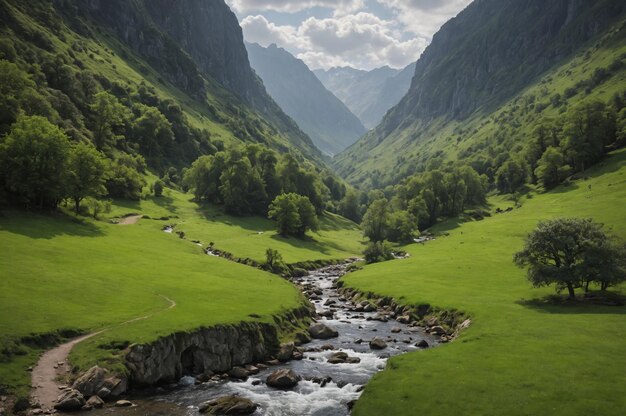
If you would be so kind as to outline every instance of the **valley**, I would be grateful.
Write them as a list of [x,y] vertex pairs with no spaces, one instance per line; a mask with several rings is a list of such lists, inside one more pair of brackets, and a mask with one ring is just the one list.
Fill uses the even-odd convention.
[[347,3],[227,0],[191,0],[174,4],[163,0],[0,0],[0,416],[53,414],[322,416],[417,415],[622,415],[626,406],[626,320],[626,6],[618,0],[577,1],[488,0],[430,3],[367,0]]

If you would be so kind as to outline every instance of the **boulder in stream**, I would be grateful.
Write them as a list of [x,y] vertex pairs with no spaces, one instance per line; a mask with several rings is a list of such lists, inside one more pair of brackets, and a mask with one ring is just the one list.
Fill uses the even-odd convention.
[[429,346],[428,342],[426,340],[422,340],[415,345],[415,346],[422,349],[428,348]]
[[289,361],[292,357],[294,350],[295,346],[294,343],[285,343],[280,345],[280,349],[277,358],[280,362],[285,362]]
[[287,369],[283,369],[272,372],[267,378],[266,384],[271,387],[283,389],[288,389],[296,386],[301,379],[293,370]]
[[315,323],[309,327],[309,333],[312,338],[319,339],[328,339],[338,337],[338,332],[335,330],[321,323]]
[[257,405],[247,399],[236,396],[225,396],[205,403],[199,406],[199,412],[202,413],[212,415],[249,415],[254,413],[257,409]]
[[369,342],[369,345],[371,349],[380,350],[387,348],[387,344],[386,343],[383,339],[376,337]]

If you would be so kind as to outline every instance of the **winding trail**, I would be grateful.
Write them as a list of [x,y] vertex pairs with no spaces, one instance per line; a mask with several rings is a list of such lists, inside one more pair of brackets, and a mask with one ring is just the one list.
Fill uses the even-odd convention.
[[122,218],[118,221],[118,225],[130,225],[135,224],[144,216],[142,215],[131,215],[133,216],[129,216]]
[[167,307],[154,313],[138,317],[104,329],[96,332],[81,336],[47,351],[41,356],[37,364],[33,369],[31,376],[31,398],[34,403],[38,403],[44,411],[53,409],[57,399],[63,386],[58,380],[70,373],[71,367],[68,362],[68,357],[73,347],[79,343],[105,332],[113,328],[133,323],[138,321],[147,319],[155,315],[172,309],[177,306],[175,301],[163,295],[158,295],[170,304]]

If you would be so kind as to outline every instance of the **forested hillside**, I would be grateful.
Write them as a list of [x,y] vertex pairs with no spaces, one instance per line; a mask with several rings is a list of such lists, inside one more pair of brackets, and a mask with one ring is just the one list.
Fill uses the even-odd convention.
[[[3,0],[0,4],[2,27],[0,52],[3,68],[3,117],[0,128],[5,133],[20,113],[43,116],[68,131],[74,140],[91,140],[114,157],[121,151],[144,156],[150,166],[159,169],[185,166],[202,154],[213,153],[224,146],[245,142],[264,144],[282,152],[292,149],[311,158],[319,158],[319,153],[310,140],[267,94],[261,82],[250,67],[240,28],[234,15],[222,0],[208,3],[200,1],[181,3],[133,1],[22,1]],[[142,118],[147,121],[143,127],[135,125]]]
[[[486,1],[476,1],[441,28],[418,62],[410,91],[377,128],[337,158],[338,170],[351,181],[370,187],[384,186],[428,169],[429,164],[449,160],[464,160],[495,184],[497,172],[508,161],[521,165],[522,175],[536,181],[535,169],[539,160],[548,147],[560,147],[565,152],[574,145],[573,133],[562,126],[593,108],[600,112],[608,111],[609,124],[617,123],[605,131],[621,132],[624,120],[622,95],[626,88],[624,59],[626,55],[624,18],[625,8],[623,2],[608,0],[584,2],[562,0],[548,3],[537,1]],[[541,138],[537,127],[555,124],[555,138],[551,142]],[[559,165],[581,170],[573,155],[578,151],[569,150],[570,157]],[[605,137],[602,141],[588,146],[601,148],[614,142],[615,137]],[[597,114],[595,125],[603,125],[602,116]],[[537,141],[543,141],[535,150]]]

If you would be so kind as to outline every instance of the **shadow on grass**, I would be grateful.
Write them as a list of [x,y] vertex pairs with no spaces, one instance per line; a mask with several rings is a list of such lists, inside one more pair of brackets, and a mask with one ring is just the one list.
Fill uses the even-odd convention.
[[150,199],[152,201],[157,205],[169,211],[170,213],[175,214],[177,213],[177,207],[174,202],[174,199],[169,196],[163,195],[159,197],[152,196]]
[[318,252],[322,254],[328,255],[332,252],[328,249],[329,244],[322,244],[317,241],[313,238],[307,235],[303,238],[285,237],[275,234],[270,237],[273,240],[279,241],[283,243],[291,245],[293,247],[301,249],[305,249]]
[[27,213],[15,211],[6,211],[0,217],[0,230],[29,237],[35,239],[49,239],[65,235],[69,236],[88,237],[98,237],[104,235],[103,230],[93,223],[87,220],[75,217],[58,212],[46,214],[40,213]]
[[582,297],[578,297],[574,300],[569,299],[565,296],[557,295],[549,295],[538,299],[524,300],[515,302],[520,305],[540,312],[554,314],[626,314],[626,296],[618,293],[610,292],[592,292],[588,296]]

